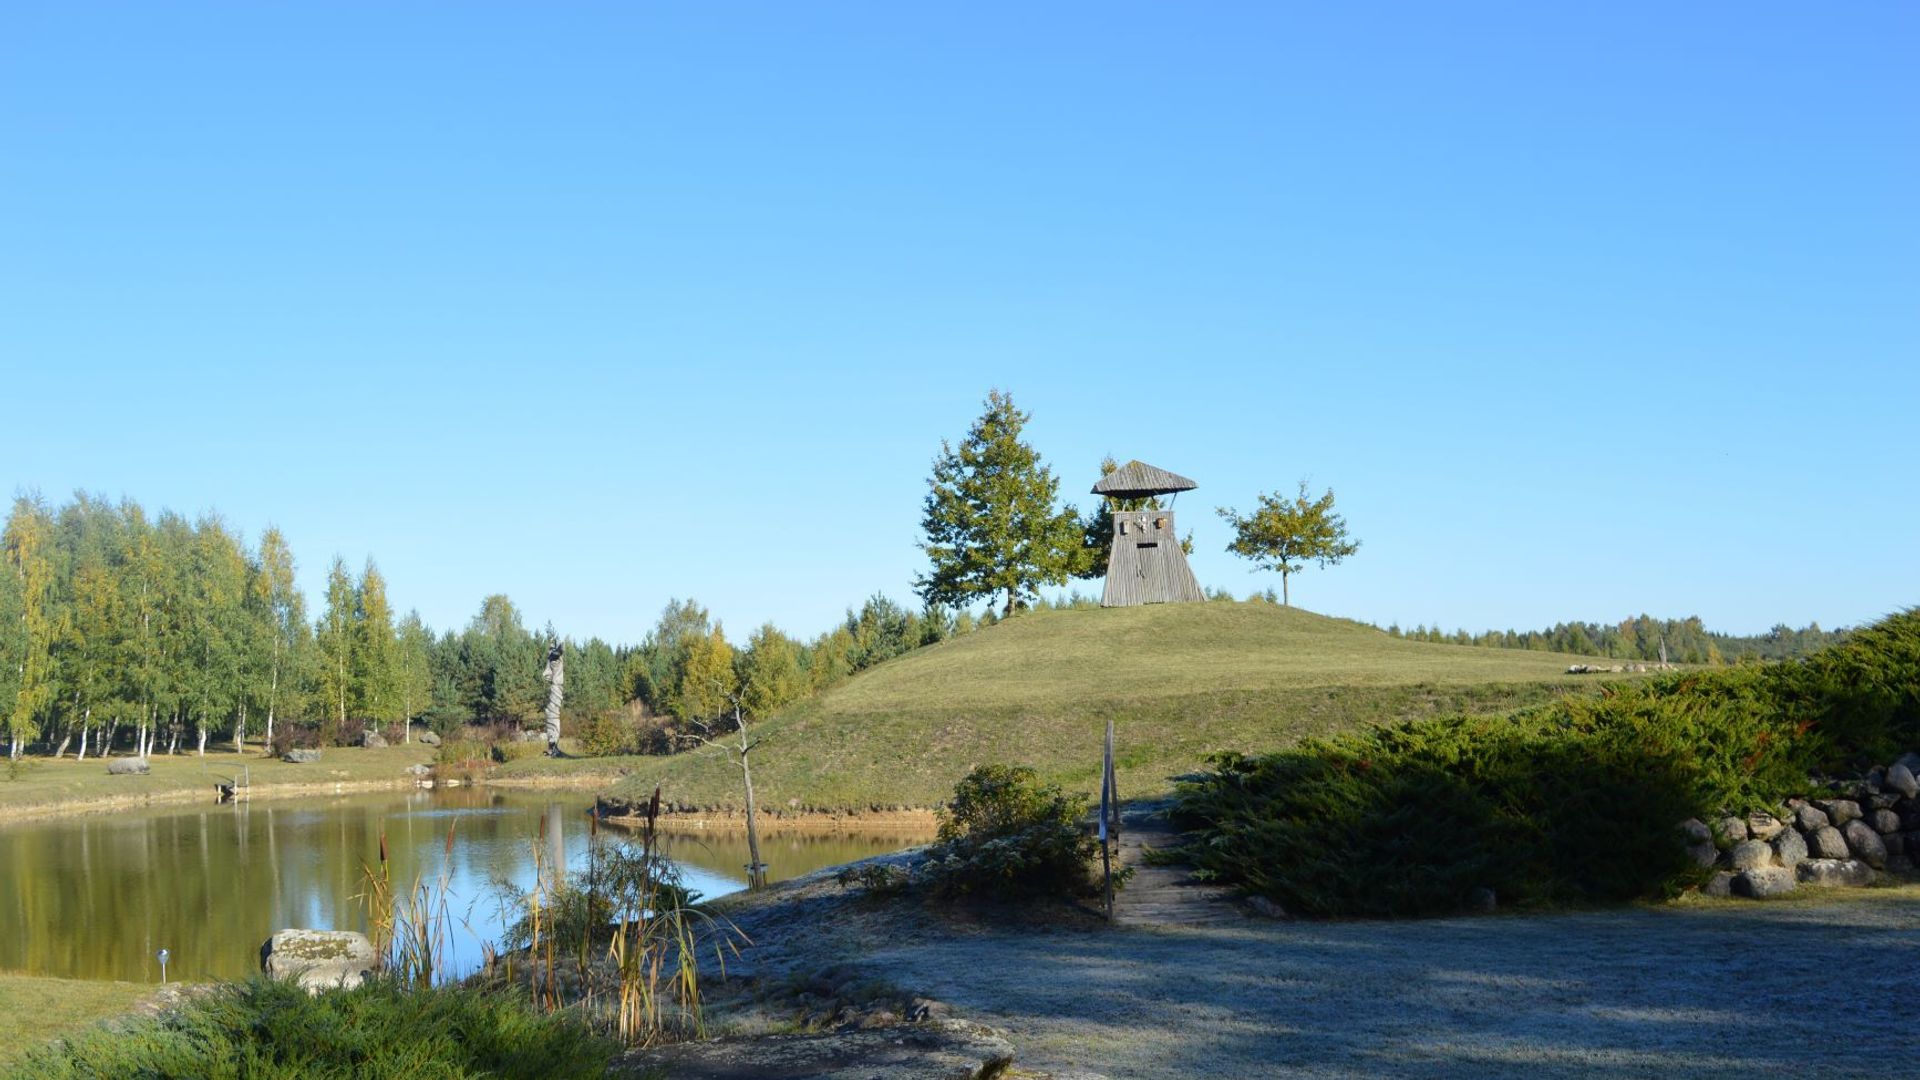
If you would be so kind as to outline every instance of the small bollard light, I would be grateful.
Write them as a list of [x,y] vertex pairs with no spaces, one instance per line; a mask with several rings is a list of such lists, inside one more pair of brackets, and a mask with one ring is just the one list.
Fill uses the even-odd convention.
[[162,947],[157,954],[157,958],[161,968],[162,978],[162,984],[165,985],[167,981],[167,967],[170,957],[170,951]]

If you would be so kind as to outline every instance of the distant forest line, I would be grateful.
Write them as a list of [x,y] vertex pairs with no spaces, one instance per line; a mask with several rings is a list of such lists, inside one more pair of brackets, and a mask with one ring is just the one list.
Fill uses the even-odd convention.
[[[30,496],[15,500],[0,536],[0,727],[13,759],[32,745],[57,753],[203,748],[209,740],[351,742],[369,727],[405,739],[416,722],[446,733],[466,723],[529,725],[538,719],[546,696],[541,674],[550,641],[561,640],[566,658],[566,717],[571,729],[597,733],[602,749],[672,749],[675,723],[718,718],[734,708],[761,718],[888,659],[999,620],[933,604],[916,611],[876,593],[825,632],[803,641],[765,623],[736,645],[706,609],[693,600],[672,600],[638,645],[556,635],[550,624],[536,631],[507,596],[490,594],[464,628],[434,631],[415,612],[397,613],[377,565],[371,559],[356,573],[335,557],[316,615],[295,583],[295,560],[285,536],[271,526],[250,546],[216,514],[194,518],[82,494],[56,507]],[[1642,616],[1616,624],[1566,623],[1545,631],[1469,633],[1387,627],[1386,633],[1414,640],[1555,651],[1655,661],[1662,641],[1674,663],[1712,663],[1801,656],[1844,636],[1812,626],[1747,637],[1712,633],[1696,619],[1660,620]],[[1092,608],[1097,601],[1074,594],[1021,607]],[[1208,590],[1211,600],[1233,600],[1224,591]],[[1277,602],[1271,589],[1251,600]]]
[[1735,635],[1709,631],[1698,617],[1662,620],[1643,614],[1617,623],[1569,622],[1538,631],[1485,631],[1473,634],[1463,629],[1450,632],[1422,625],[1406,630],[1394,624],[1385,628],[1388,634],[1410,640],[1487,647],[1558,652],[1634,661],[1706,664],[1793,659],[1847,639],[1849,630],[1825,630],[1816,623],[1797,629],[1780,623],[1762,635]]

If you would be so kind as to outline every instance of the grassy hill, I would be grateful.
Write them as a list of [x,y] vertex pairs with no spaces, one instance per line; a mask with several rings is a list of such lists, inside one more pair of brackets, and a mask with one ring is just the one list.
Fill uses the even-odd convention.
[[[1095,790],[1104,721],[1116,720],[1120,784],[1127,797],[1166,791],[1174,775],[1193,771],[1211,750],[1276,750],[1307,736],[1395,718],[1439,713],[1504,711],[1594,683],[1565,675],[1570,656],[1403,641],[1368,626],[1262,603],[1211,603],[1130,608],[1039,611],[885,663],[761,726],[771,739],[756,756],[755,779],[764,806],[829,808],[939,804],[970,767],[986,762],[1031,763],[1051,778],[1084,790]],[[669,800],[704,805],[739,805],[738,771],[725,756],[709,750],[666,758],[623,759],[633,772],[618,788],[634,796],[658,783]],[[524,761],[502,771],[545,771],[546,763]]]

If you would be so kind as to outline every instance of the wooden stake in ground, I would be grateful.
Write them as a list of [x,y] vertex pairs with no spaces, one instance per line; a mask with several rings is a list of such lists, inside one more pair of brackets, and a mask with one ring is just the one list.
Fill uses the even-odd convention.
[[1114,777],[1113,722],[1110,718],[1107,723],[1104,744],[1100,809],[1098,827],[1102,856],[1106,918],[1113,920],[1113,898],[1111,846],[1118,839],[1118,817],[1117,794]]
[[556,639],[550,647],[543,675],[548,683],[549,689],[545,712],[545,729],[548,756],[560,756],[559,742],[561,731],[560,719],[563,697],[563,647]]

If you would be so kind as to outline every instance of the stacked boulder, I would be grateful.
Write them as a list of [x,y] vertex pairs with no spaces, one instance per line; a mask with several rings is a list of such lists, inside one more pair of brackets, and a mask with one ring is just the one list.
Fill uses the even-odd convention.
[[1893,764],[1873,769],[1863,780],[1829,782],[1824,797],[1788,799],[1781,816],[1757,812],[1742,816],[1725,816],[1711,824],[1693,818],[1681,825],[1690,853],[1701,866],[1718,868],[1702,890],[1709,895],[1766,898],[1792,891],[1799,884],[1827,886],[1861,886],[1871,884],[1885,873],[1911,873],[1920,857],[1920,754],[1909,753]]

